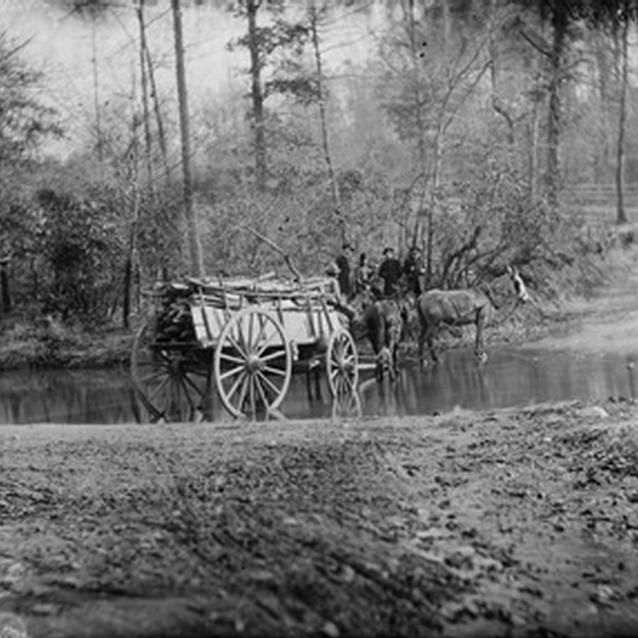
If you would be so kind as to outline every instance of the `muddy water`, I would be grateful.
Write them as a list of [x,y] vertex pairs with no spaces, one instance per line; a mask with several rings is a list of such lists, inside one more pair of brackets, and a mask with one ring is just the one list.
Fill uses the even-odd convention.
[[[623,355],[596,355],[567,352],[503,349],[490,351],[490,360],[479,368],[468,351],[448,351],[439,365],[423,371],[414,363],[406,362],[396,381],[379,383],[368,375],[360,385],[358,399],[345,406],[333,406],[323,379],[308,388],[304,375],[294,377],[282,411],[289,418],[331,417],[336,409],[342,414],[385,415],[413,415],[443,412],[456,408],[479,409],[520,406],[537,402],[583,398],[601,399],[638,396],[638,353]],[[0,423],[119,423],[144,422],[145,416],[137,402],[126,369],[69,371],[61,370],[42,372],[13,371],[0,373]],[[213,417],[215,421],[229,419],[220,407],[215,407]]]

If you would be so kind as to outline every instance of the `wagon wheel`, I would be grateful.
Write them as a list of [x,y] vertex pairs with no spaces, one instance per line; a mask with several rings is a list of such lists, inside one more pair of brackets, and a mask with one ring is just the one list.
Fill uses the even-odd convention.
[[137,395],[148,414],[151,421],[156,422],[162,419],[166,421],[188,421],[195,420],[199,414],[205,412],[210,396],[210,366],[206,366],[194,348],[184,347],[177,348],[155,342],[153,328],[154,322],[151,318],[141,326],[134,340],[131,361],[131,376]]
[[355,342],[350,333],[344,328],[340,328],[331,334],[326,353],[326,371],[329,388],[334,398],[354,392],[358,383],[358,356]]
[[336,396],[333,398],[332,409],[332,419],[355,418],[360,418],[362,415],[362,406],[359,394],[354,388],[352,391],[344,393],[340,396]]
[[280,406],[288,390],[292,372],[292,352],[281,325],[270,313],[255,307],[247,307],[232,315],[220,334],[213,361],[214,377],[221,401],[230,414],[236,417],[250,415],[254,418],[258,411],[272,412]]

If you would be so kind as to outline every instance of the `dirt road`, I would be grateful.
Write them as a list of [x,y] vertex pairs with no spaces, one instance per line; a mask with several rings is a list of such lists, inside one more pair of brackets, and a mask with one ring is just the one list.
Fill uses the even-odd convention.
[[[457,412],[436,417],[336,422],[290,422],[255,425],[93,426],[3,426],[0,432],[0,637],[226,636],[634,636],[638,635],[638,404],[617,400],[598,405],[573,403],[476,414]],[[543,346],[618,347],[631,343],[635,304],[631,305],[631,287],[618,287],[583,320],[578,336],[553,336]]]

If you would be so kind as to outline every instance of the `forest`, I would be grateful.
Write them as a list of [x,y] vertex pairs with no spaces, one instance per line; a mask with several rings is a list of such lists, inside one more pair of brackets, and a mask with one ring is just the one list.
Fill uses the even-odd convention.
[[[44,72],[25,55],[31,43],[6,31],[0,36],[0,272],[3,313],[19,312],[98,324],[114,321],[127,326],[141,305],[142,292],[158,280],[285,271],[283,252],[303,274],[321,274],[346,240],[378,262],[383,248],[391,244],[403,257],[414,243],[424,250],[427,286],[455,287],[474,284],[512,264],[519,268],[531,290],[550,295],[567,286],[578,290],[595,277],[613,224],[631,223],[638,185],[638,145],[636,141],[636,2],[581,0],[354,0],[332,1],[240,0],[233,2],[161,0],[49,0],[47,8],[95,34],[107,18],[127,25],[130,86],[105,100],[102,71],[92,63],[89,115],[73,122],[76,143],[64,157],[45,152],[52,140],[69,138],[69,119],[61,116],[62,93],[52,102],[41,90]],[[220,44],[242,60],[234,81],[238,89],[213,101],[194,100],[189,78],[189,15],[206,8],[233,21],[237,33]],[[331,28],[355,17],[367,23],[367,54],[331,64]],[[170,61],[148,34],[160,20],[171,32]],[[101,55],[94,36],[92,62]]]

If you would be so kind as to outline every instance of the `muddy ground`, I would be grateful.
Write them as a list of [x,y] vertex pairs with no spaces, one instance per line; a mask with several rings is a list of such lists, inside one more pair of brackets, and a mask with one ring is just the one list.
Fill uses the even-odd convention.
[[[189,636],[634,636],[638,635],[638,404],[631,398],[613,397],[602,405],[579,402],[480,413],[458,412],[433,417],[250,424],[127,426],[3,426],[0,432],[0,636],[94,637]],[[573,311],[580,318],[577,331],[545,337],[543,347],[638,350],[638,289],[636,274],[605,291],[605,297]]]

